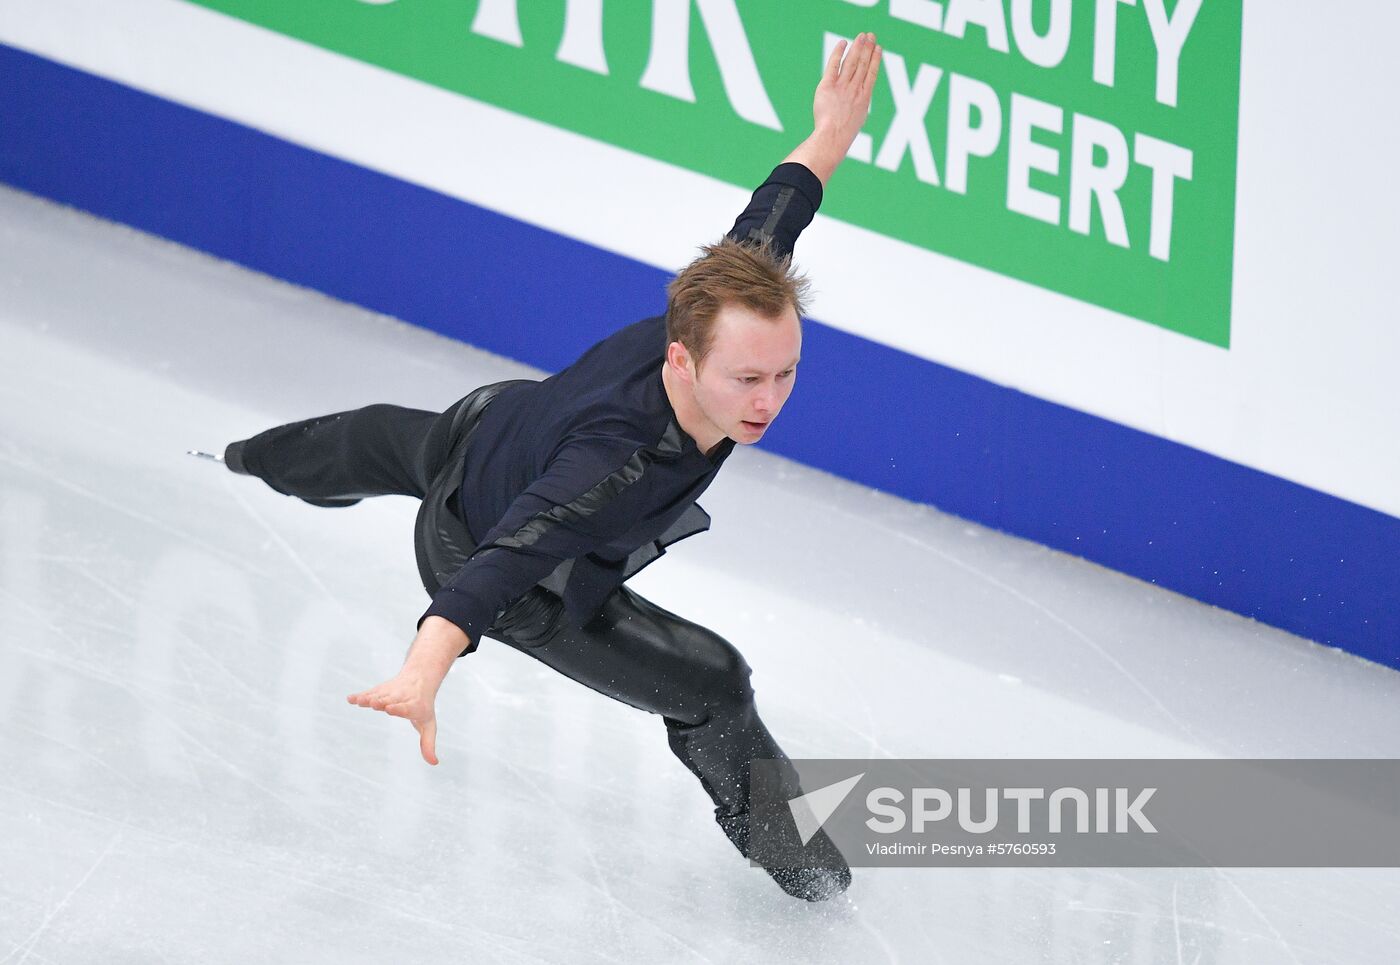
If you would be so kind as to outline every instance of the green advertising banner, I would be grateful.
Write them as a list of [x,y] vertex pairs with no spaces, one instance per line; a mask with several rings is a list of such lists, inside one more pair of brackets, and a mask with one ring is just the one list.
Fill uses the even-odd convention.
[[497,0],[188,0],[310,43],[620,147],[749,188],[810,130],[812,94],[826,53],[839,38],[874,30],[886,51],[870,120],[829,189],[823,214],[1223,347],[1229,345],[1242,0]]

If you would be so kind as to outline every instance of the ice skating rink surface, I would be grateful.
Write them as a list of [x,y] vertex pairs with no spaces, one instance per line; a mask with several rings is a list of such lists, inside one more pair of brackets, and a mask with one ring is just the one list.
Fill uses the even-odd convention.
[[[395,672],[427,600],[412,563],[413,500],[393,496],[338,510],[316,509],[186,455],[294,419],[384,401],[440,410],[480,383],[540,374],[443,338],[16,192],[0,189],[0,894],[0,963],[801,962],[1391,962],[1400,943],[1400,871],[1343,869],[858,869],[847,897],[821,906],[795,902],[739,857],[714,824],[704,792],[667,750],[661,720],[604,699],[491,640],[453,669],[439,698],[439,768],[422,763],[409,724],[348,705],[344,697]],[[715,518],[712,532],[681,544],[632,583],[641,593],[726,635],[748,656],[764,718],[793,757],[1393,757],[1400,753],[1400,674],[1048,550],[749,449],[738,450],[702,502]]]

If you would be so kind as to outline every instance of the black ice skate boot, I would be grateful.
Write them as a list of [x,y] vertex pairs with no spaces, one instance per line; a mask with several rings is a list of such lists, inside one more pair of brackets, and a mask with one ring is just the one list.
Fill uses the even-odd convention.
[[[243,460],[243,448],[246,440],[232,443],[227,446],[222,456],[191,450],[190,454],[223,462],[232,472],[243,475],[254,475],[247,468]],[[322,498],[299,496],[304,502],[318,507],[335,508],[351,506],[361,501],[361,497]]]
[[[821,856],[818,867],[768,867],[764,869],[787,894],[812,902],[828,900],[846,891],[851,881],[851,873],[843,857],[824,831],[818,830],[806,846],[808,850]],[[733,815],[720,813],[715,814],[717,823],[744,857],[749,858],[749,812],[743,811]]]

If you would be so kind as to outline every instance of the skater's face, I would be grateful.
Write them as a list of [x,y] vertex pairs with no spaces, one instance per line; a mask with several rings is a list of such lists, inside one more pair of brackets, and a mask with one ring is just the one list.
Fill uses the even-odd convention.
[[777,317],[765,317],[739,305],[728,302],[716,316],[712,348],[697,371],[692,363],[686,367],[699,411],[718,433],[744,445],[758,442],[792,393],[801,347],[800,319],[790,306]]

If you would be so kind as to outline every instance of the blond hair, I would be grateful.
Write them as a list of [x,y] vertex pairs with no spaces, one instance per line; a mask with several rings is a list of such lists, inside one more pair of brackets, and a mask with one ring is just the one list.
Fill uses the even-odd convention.
[[667,287],[668,303],[666,317],[668,342],[681,341],[694,360],[697,370],[713,346],[715,320],[723,305],[736,303],[766,318],[775,318],[790,306],[800,318],[805,312],[810,290],[810,281],[792,267],[790,257],[777,255],[768,244],[758,245],[742,243],[726,237],[715,244],[701,247],[703,253],[678,273]]

